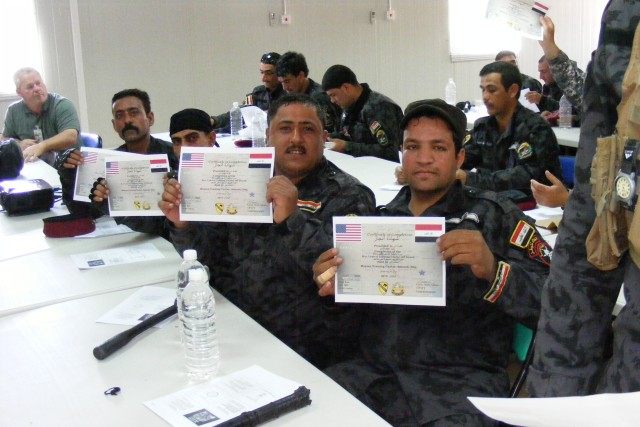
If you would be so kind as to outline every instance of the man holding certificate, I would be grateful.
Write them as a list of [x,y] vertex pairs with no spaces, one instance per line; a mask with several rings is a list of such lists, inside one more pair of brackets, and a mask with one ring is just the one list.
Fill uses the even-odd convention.
[[273,207],[273,223],[191,222],[181,220],[179,209],[183,196],[181,186],[175,178],[168,181],[159,206],[172,223],[171,239],[179,253],[188,248],[197,249],[201,261],[212,271],[210,283],[230,300],[284,342],[317,366],[325,366],[329,361],[335,340],[324,325],[323,301],[318,296],[311,272],[313,262],[321,252],[332,246],[332,216],[361,215],[372,215],[375,204],[373,193],[369,189],[325,159],[323,153],[327,133],[324,129],[324,115],[322,107],[309,96],[298,94],[281,97],[269,108],[267,138],[269,147],[273,147],[275,152],[275,175],[267,183],[266,197]]
[[[424,305],[420,306],[389,303],[351,305],[339,311],[340,303],[331,309],[333,328],[351,332],[359,350],[353,359],[330,367],[326,373],[393,425],[434,425],[441,426],[494,425],[492,421],[477,411],[467,400],[466,396],[507,396],[509,385],[507,367],[515,321],[535,328],[539,312],[540,290],[548,274],[551,249],[522,212],[510,202],[497,197],[495,193],[466,187],[456,180],[456,170],[464,163],[465,154],[462,143],[466,134],[466,119],[461,110],[437,99],[413,102],[407,107],[401,126],[403,130],[403,170],[408,183],[391,203],[378,209],[378,215],[384,217],[439,217],[444,219],[445,233],[433,239],[446,271],[445,306]],[[322,253],[314,265],[313,272],[321,296],[335,295],[336,273],[347,269],[348,257],[342,258],[337,248]],[[443,274],[431,260],[425,260],[415,274],[436,277]],[[412,256],[414,249],[409,244],[403,248],[405,256]],[[379,289],[387,293],[394,286],[391,282]],[[397,218],[399,224],[407,218]]]

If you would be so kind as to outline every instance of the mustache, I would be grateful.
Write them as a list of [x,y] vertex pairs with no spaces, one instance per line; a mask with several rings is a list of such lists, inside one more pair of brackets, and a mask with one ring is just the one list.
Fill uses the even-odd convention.
[[302,152],[302,154],[306,154],[306,148],[302,146],[296,145],[292,145],[288,147],[287,146],[286,153],[290,153],[295,150],[298,151]]
[[129,130],[133,130],[137,132],[139,132],[139,128],[131,124],[128,124],[124,126],[122,130],[122,133],[124,133]]

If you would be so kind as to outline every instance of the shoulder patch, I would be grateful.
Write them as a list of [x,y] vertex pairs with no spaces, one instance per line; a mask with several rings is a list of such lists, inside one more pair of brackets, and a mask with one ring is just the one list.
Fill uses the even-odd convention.
[[316,212],[321,208],[322,204],[321,202],[308,201],[298,200],[297,203],[298,208],[305,211],[312,213]]
[[518,154],[518,158],[522,160],[532,156],[533,152],[532,148],[528,142],[524,142],[520,144],[516,150]]
[[376,132],[375,137],[377,141],[381,146],[385,146],[388,145],[389,141],[385,132],[383,129],[380,129]]
[[520,220],[516,226],[513,232],[509,241],[513,245],[523,249],[528,246],[532,237],[535,233],[534,228],[524,220]]
[[469,133],[468,132],[463,140],[462,144],[463,146],[468,143],[471,139],[471,134]]
[[530,258],[535,260],[545,265],[550,266],[551,262],[551,258],[552,250],[548,243],[541,239],[536,235],[530,240],[528,247],[527,248],[528,254]]
[[372,134],[372,135],[376,135],[376,132],[381,129],[381,125],[377,121],[373,121],[370,125],[369,129]]

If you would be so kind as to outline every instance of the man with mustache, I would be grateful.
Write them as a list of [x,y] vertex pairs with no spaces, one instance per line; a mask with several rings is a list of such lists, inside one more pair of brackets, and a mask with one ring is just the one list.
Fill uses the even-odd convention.
[[211,274],[211,285],[277,337],[316,366],[322,367],[339,355],[332,352],[343,348],[324,326],[323,301],[318,298],[310,269],[316,257],[332,245],[332,216],[372,214],[375,204],[373,193],[354,178],[339,169],[323,156],[325,136],[323,108],[307,95],[284,95],[272,104],[268,113],[267,143],[275,149],[275,176],[267,183],[267,199],[273,204],[273,224],[184,222],[180,220],[178,209],[182,195],[178,181],[171,178],[167,183],[159,205],[171,223],[171,240],[179,253],[188,248],[196,249],[201,262],[209,267]]
[[[151,110],[150,98],[147,92],[139,89],[125,89],[113,95],[112,100],[112,124],[114,129],[125,142],[115,150],[140,154],[167,154],[171,169],[177,169],[178,162],[171,143],[151,136],[150,128],[154,123],[154,114]],[[63,189],[63,198],[70,212],[88,214],[98,217],[108,213],[106,197],[106,180],[102,179],[94,185],[94,189],[90,197],[94,203],[77,202],[73,200],[73,191],[76,171],[75,167],[82,162],[82,156],[78,149],[66,151],[61,157],[58,169]],[[155,234],[168,238],[168,232],[164,226],[164,222],[160,218],[148,217],[131,217],[117,219],[136,231]]]
[[498,61],[485,66],[480,70],[482,96],[489,115],[475,121],[470,140],[466,139],[464,146],[466,156],[463,165],[457,172],[456,176],[463,184],[481,189],[503,192],[515,202],[533,201],[530,185],[532,178],[547,185],[552,185],[545,175],[547,170],[557,177],[562,176],[559,158],[560,152],[556,137],[548,123],[537,114],[523,107],[518,101],[522,84],[521,75],[517,67],[509,63]]

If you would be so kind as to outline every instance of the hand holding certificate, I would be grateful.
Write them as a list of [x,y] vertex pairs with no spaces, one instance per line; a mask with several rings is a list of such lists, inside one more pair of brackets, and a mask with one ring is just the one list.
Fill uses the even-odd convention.
[[273,222],[271,205],[267,200],[267,183],[273,174],[274,148],[258,148],[238,150],[232,149],[218,149],[198,147],[182,147],[178,181],[180,182],[182,194],[180,205],[180,221],[240,222],[267,223]]
[[339,249],[343,261],[336,275],[335,302],[351,302],[416,305],[445,306],[446,282],[445,263],[441,258],[436,241],[444,232],[444,217],[334,217],[334,246]]

